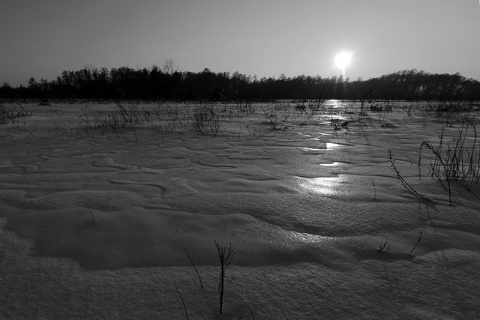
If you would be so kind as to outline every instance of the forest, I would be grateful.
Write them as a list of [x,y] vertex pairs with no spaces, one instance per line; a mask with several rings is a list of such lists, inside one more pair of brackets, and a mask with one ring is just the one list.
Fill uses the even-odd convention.
[[167,60],[164,66],[160,67],[155,65],[150,68],[135,69],[126,67],[108,69],[104,68],[86,67],[76,71],[63,71],[55,80],[49,81],[43,79],[37,80],[32,77],[23,85],[15,88],[4,82],[0,89],[0,99],[126,99],[157,100],[236,100],[243,99],[258,100],[281,99],[360,99],[366,96],[377,99],[396,100],[480,100],[480,81],[463,77],[460,73],[452,74],[434,74],[414,69],[400,71],[365,80],[361,78],[354,80],[340,76],[327,77],[302,75],[289,78],[282,74],[278,77],[260,78],[239,73],[220,72],[216,73],[207,68],[200,72],[182,72],[175,69],[172,60]]

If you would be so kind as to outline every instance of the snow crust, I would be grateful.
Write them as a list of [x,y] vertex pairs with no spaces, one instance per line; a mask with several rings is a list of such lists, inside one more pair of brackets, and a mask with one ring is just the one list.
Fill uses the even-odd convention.
[[[347,130],[335,131],[327,116],[320,115],[306,123],[291,106],[291,117],[281,130],[272,130],[261,116],[227,121],[221,136],[199,135],[188,131],[158,136],[144,128],[138,128],[139,141],[128,142],[112,134],[91,133],[87,136],[75,121],[80,105],[65,104],[46,110],[33,104],[24,107],[34,115],[25,119],[23,124],[1,126],[0,183],[0,318],[34,318],[187,319],[180,295],[184,299],[190,319],[239,319],[294,319],[345,318],[437,319],[480,318],[480,231],[479,200],[459,186],[454,189],[454,203],[450,206],[445,189],[427,175],[418,180],[418,147],[423,140],[437,138],[444,122],[426,117],[408,117],[399,110],[382,118],[373,114],[362,119],[365,125],[351,126]],[[214,240],[224,245],[232,244],[236,254],[227,274],[224,313],[218,314],[218,284],[219,269]],[[390,148],[402,175],[427,200],[415,198],[400,185],[387,157]],[[184,249],[189,252],[206,286],[202,288]],[[415,250],[409,255],[422,231],[422,238]],[[387,252],[378,252],[379,247],[386,243]],[[250,131],[237,132],[246,123]],[[101,110],[110,106],[91,105]]]

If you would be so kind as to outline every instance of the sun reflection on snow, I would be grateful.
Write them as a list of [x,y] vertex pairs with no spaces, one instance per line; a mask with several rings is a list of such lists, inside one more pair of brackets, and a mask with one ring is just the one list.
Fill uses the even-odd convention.
[[337,148],[341,146],[340,144],[328,142],[326,144],[327,150],[332,150]]
[[342,102],[341,100],[331,99],[325,101],[325,105],[329,107],[338,108],[342,107]]
[[306,147],[302,147],[301,150],[305,152],[315,152],[324,151],[325,149],[314,148]]
[[335,162],[331,163],[327,163],[319,164],[321,166],[336,166],[345,165],[345,163],[343,162]]
[[326,195],[335,195],[340,192],[339,187],[341,182],[340,178],[336,177],[324,177],[320,178],[304,179],[299,185],[308,192],[316,193]]

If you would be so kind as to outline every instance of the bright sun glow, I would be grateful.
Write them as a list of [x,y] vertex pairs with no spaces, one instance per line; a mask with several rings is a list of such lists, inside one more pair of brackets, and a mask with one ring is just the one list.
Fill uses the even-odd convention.
[[350,64],[351,60],[352,54],[348,52],[342,52],[338,54],[337,53],[335,60],[335,66],[342,69],[346,67]]
[[345,76],[345,68],[349,66],[351,62],[352,54],[349,52],[342,52],[338,54],[337,54],[335,58],[335,66],[341,69],[344,76]]

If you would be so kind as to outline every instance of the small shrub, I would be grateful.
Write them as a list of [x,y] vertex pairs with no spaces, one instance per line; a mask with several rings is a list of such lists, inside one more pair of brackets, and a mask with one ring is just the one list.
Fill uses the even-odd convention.
[[435,177],[440,183],[444,189],[448,191],[450,204],[452,203],[451,190],[451,182],[457,181],[464,185],[475,185],[479,183],[480,179],[480,147],[477,141],[477,132],[476,127],[472,119],[465,118],[457,135],[451,142],[445,142],[445,130],[442,130],[439,143],[436,146],[429,141],[423,141],[420,147],[418,164],[419,168],[419,176],[421,176],[421,167],[422,153],[423,149],[429,150],[434,154],[434,159],[430,161],[430,169],[432,178]]
[[20,110],[5,107],[2,105],[0,105],[0,125],[13,124],[19,120],[16,119],[23,117],[31,116],[31,114],[27,112],[22,108],[24,107],[20,105]]
[[205,106],[207,105],[203,105],[198,107],[194,110],[192,122],[192,127],[194,132],[201,134],[210,134],[217,135],[220,130],[220,118],[215,109],[213,105]]
[[214,240],[216,246],[217,252],[217,256],[219,260],[221,269],[219,283],[218,287],[219,295],[219,313],[222,314],[223,308],[223,304],[225,277],[225,273],[231,262],[234,256],[234,251],[231,246],[231,242],[228,247],[222,247]]

